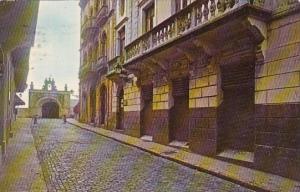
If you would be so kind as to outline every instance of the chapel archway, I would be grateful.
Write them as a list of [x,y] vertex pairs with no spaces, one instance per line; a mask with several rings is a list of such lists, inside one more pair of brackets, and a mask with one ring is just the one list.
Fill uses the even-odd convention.
[[42,118],[59,118],[59,106],[56,102],[50,101],[51,102],[47,102],[42,105]]

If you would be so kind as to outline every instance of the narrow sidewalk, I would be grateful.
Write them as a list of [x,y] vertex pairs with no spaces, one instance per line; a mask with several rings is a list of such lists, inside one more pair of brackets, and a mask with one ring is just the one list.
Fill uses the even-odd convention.
[[2,161],[0,165],[0,191],[5,192],[22,192],[26,191],[35,192],[40,192],[47,191],[46,184],[43,177],[43,173],[38,159],[37,152],[35,146],[33,137],[31,133],[31,119],[17,119],[17,121],[13,123],[13,128],[14,136],[10,139],[7,147],[7,151],[6,156]]
[[176,162],[181,164],[222,178],[247,187],[255,190],[264,191],[294,191],[292,192],[300,191],[300,182],[275,175],[252,169],[237,165],[212,158],[189,152],[182,150],[177,149],[172,147],[159,144],[152,142],[144,141],[139,138],[133,137],[115,132],[81,123],[73,119],[67,119],[68,123],[76,126],[112,139],[123,143],[128,145],[133,146],[150,153]]

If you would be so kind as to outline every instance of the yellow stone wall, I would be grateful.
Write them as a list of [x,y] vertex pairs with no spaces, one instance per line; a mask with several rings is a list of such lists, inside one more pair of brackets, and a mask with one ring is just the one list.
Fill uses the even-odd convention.
[[202,69],[205,71],[200,77],[192,79],[190,79],[189,84],[189,108],[196,108],[213,107],[217,107],[218,105],[218,93],[217,78],[218,80],[216,69],[209,69],[213,71],[207,72],[207,68]]
[[168,85],[163,85],[165,86],[161,86],[153,88],[153,110],[160,110],[169,109],[170,107],[170,86]]
[[118,85],[116,83],[112,83],[112,111],[113,113],[118,112],[118,97],[117,93],[118,89]]
[[277,20],[271,23],[268,35],[268,45],[265,57],[265,62],[263,65],[256,67],[256,83],[255,104],[268,104],[291,103],[300,103],[300,29],[300,14],[292,16]]
[[86,116],[88,120],[91,118],[91,113],[90,102],[91,104],[90,100],[91,102],[90,95],[88,95],[87,100],[86,106],[87,108],[87,112],[86,110],[87,115],[88,116]]
[[101,85],[99,82],[96,86],[96,116],[98,117],[99,116],[100,106],[100,91]]
[[141,92],[140,88],[136,85],[136,82],[132,82],[134,83],[127,83],[124,88],[124,111],[140,111],[141,109]]

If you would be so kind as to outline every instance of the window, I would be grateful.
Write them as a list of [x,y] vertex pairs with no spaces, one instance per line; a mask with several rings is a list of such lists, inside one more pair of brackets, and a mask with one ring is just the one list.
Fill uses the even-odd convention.
[[119,10],[120,16],[123,16],[125,11],[125,0],[119,0]]
[[119,32],[119,52],[121,56],[123,52],[124,52],[125,46],[125,27],[123,27]]
[[84,55],[83,61],[83,65],[86,65],[87,64],[88,56],[87,52],[85,52]]
[[101,56],[106,56],[107,42],[107,37],[105,32],[103,32],[101,39]]
[[188,6],[191,2],[191,0],[177,0],[173,1],[176,3],[173,4],[174,8],[173,11],[174,9],[175,13]]
[[188,5],[188,1],[186,0],[182,0],[182,7],[184,8]]
[[99,0],[96,0],[95,3],[95,10],[98,11],[99,9]]
[[178,12],[180,10],[181,6],[181,0],[175,0],[175,12]]
[[154,23],[154,3],[152,3],[149,7],[144,10],[145,16],[145,32],[146,32],[150,31],[153,27]]
[[89,14],[90,18],[93,17],[93,7],[90,7],[90,13]]

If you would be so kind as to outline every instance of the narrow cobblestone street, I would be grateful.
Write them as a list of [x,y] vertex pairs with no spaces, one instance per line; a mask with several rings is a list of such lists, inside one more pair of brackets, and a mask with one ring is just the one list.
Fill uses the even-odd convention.
[[197,171],[167,160],[149,154],[140,150],[109,139],[91,132],[86,131],[69,124],[65,124],[60,120],[40,120],[38,126],[34,126],[32,131],[34,136],[35,142],[47,185],[49,191],[251,191],[240,186],[205,173]]

